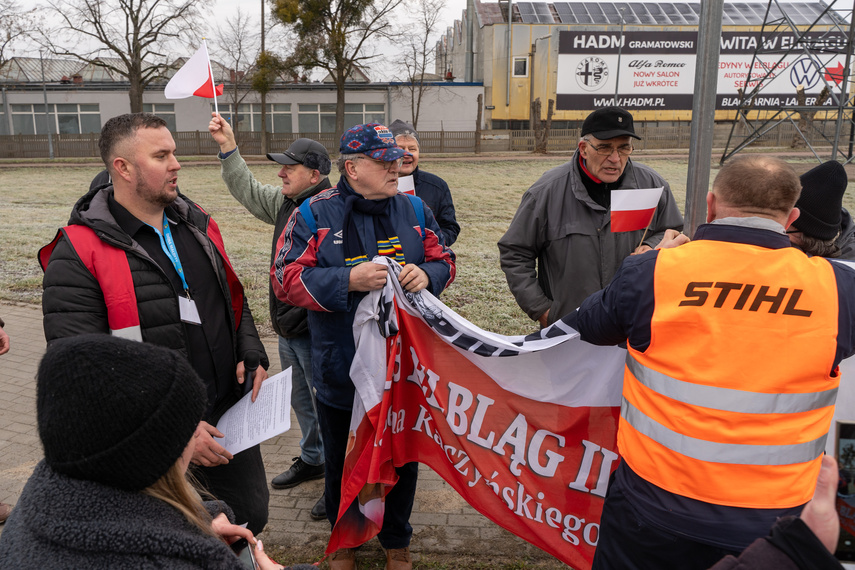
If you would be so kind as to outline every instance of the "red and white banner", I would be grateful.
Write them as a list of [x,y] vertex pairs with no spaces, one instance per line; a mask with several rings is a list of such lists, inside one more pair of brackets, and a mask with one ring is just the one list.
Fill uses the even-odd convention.
[[645,189],[633,189],[611,190],[611,232],[618,232],[633,231],[646,228],[651,222],[664,187]]
[[369,294],[360,304],[353,329],[358,350],[350,371],[356,390],[339,515],[326,552],[358,545],[377,534],[382,524],[384,497],[397,478],[393,468],[415,460],[431,467],[475,508],[493,521],[577,569],[589,569],[598,537],[600,515],[610,473],[617,467],[616,438],[625,351],[614,347],[596,347],[582,342],[576,332],[562,321],[526,337],[505,337],[482,330],[465,320],[425,291],[414,295],[402,291],[395,276],[401,267],[383,257],[373,261],[390,265],[386,289]]
[[168,99],[181,99],[196,96],[210,98],[223,94],[223,84],[214,87],[213,77],[206,45],[203,40],[203,45],[175,74],[169,81],[164,90],[164,97]]

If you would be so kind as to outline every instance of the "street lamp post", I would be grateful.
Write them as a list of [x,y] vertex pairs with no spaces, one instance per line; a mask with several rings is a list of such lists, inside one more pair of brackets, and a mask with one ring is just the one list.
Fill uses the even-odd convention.
[[40,61],[43,89],[45,111],[45,115],[49,150],[49,158],[54,160],[54,150],[52,142],[52,135],[50,122],[50,118],[46,88],[46,83],[43,58],[40,50]]
[[536,45],[538,41],[545,39],[551,38],[551,34],[535,38],[531,46],[530,63],[529,67],[530,81],[530,101],[529,108],[530,118],[535,118],[531,114],[531,105],[534,101],[535,78],[534,75],[535,67]]
[[615,79],[615,86],[614,105],[618,107],[620,69],[621,61],[621,55],[624,31],[624,8],[620,8],[620,38],[618,48],[617,69]]

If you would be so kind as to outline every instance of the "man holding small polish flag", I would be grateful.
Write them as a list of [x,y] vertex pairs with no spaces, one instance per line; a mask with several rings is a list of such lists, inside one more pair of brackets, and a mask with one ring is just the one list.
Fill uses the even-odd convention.
[[584,121],[576,151],[570,161],[547,172],[523,194],[520,205],[506,233],[498,242],[501,266],[518,304],[531,318],[546,327],[577,308],[588,295],[608,285],[623,260],[632,253],[641,253],[657,246],[667,230],[682,231],[683,220],[667,182],[651,168],[629,160],[634,150],[632,140],[641,138],[635,133],[632,114],[619,107],[606,107],[593,111]]

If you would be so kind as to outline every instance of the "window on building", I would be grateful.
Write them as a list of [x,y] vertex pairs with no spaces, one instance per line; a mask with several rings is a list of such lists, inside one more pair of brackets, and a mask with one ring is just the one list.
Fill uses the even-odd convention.
[[[298,111],[299,128],[301,133],[330,133],[335,131],[335,104],[299,104]],[[361,103],[345,104],[344,128],[347,129],[357,124],[372,123],[385,123],[385,104]]]
[[45,134],[49,131],[46,125],[50,124],[50,132],[64,134],[96,133],[100,132],[101,126],[99,104],[48,104],[46,117],[44,104],[12,104],[11,109],[14,134]]
[[176,117],[174,108],[174,104],[158,104],[143,104],[143,112],[154,114],[161,118],[167,123],[167,128],[172,132],[177,132],[176,123]]
[[513,77],[528,77],[528,57],[513,57]]
[[[237,105],[237,113],[233,111],[234,105],[227,103],[219,105],[220,114],[232,123],[233,129],[236,124],[239,131],[261,131],[261,103],[250,103]],[[267,104],[267,132],[274,133],[292,133],[291,110],[291,104]],[[212,104],[212,112],[214,109]]]
[[[288,104],[268,104],[267,121],[267,131],[274,133],[292,133],[291,110],[291,106],[289,102]],[[261,131],[261,104],[252,104],[251,109],[253,130]]]
[[335,104],[298,104],[298,122],[300,133],[330,133],[335,132]]
[[344,128],[347,129],[357,124],[374,123],[384,124],[386,122],[385,115],[385,104],[345,104],[345,121]]

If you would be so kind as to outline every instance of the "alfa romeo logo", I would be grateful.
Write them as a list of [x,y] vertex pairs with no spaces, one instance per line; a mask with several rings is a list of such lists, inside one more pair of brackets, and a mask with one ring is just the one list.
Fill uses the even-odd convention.
[[587,91],[594,91],[599,89],[605,82],[609,74],[608,68],[604,60],[596,56],[589,56],[581,61],[576,68],[575,74],[577,82],[581,88]]

